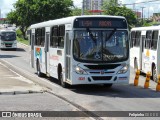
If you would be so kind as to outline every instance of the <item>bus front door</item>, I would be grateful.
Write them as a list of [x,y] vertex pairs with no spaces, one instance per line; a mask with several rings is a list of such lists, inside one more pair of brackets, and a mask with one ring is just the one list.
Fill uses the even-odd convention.
[[66,39],[65,43],[66,41],[65,46],[65,55],[66,53],[65,60],[65,78],[67,79],[64,79],[68,81],[69,80],[70,82],[71,75],[70,77],[71,67],[71,34],[68,30],[66,33]]
[[49,75],[49,45],[50,37],[50,33],[48,32],[44,33],[46,34],[45,37],[46,37],[45,40],[45,71],[47,72],[45,72],[48,77]]
[[141,42],[141,46],[140,59],[141,60],[140,63],[140,68],[143,72],[144,68],[144,59],[145,55],[144,51],[145,43],[145,37],[147,36],[143,35],[140,37],[142,38]]
[[31,61],[30,59],[31,65],[31,67],[34,68],[34,49],[35,35],[35,29],[32,29],[31,34],[31,48],[30,53],[31,51],[30,55],[31,53],[31,59],[30,57]]

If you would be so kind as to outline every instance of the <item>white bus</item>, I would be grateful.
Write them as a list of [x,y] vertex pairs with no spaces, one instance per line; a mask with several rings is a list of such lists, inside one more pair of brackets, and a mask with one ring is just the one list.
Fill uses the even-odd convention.
[[151,72],[151,73],[153,80],[157,82],[157,75],[160,74],[160,46],[159,48],[160,44],[159,40],[160,38],[160,26],[152,26],[148,27],[144,27],[132,28],[131,31],[130,54],[130,61],[132,68],[133,66],[135,70],[138,69],[139,69],[144,73]]
[[128,27],[126,19],[124,17],[116,16],[109,16],[95,15],[93,16],[76,16],[53,20],[48,21],[32,25],[30,26],[31,32],[31,64],[37,71],[38,76],[42,76],[42,73],[47,75],[58,79],[63,87],[66,87],[69,83],[70,85],[83,84],[102,84],[106,86],[111,87],[113,83],[129,84],[129,46]]
[[0,30],[0,49],[12,49],[16,50],[17,48],[17,47],[16,32],[12,30],[11,30],[3,29],[5,30]]

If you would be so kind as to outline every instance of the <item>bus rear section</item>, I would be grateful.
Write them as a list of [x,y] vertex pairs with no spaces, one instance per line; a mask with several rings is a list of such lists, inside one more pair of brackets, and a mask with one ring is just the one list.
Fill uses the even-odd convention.
[[158,76],[160,73],[160,54],[159,56],[160,47],[159,49],[160,44],[159,40],[160,36],[160,26],[150,26],[148,27],[144,27],[132,28],[131,33],[131,47],[130,51],[131,55],[130,54],[131,63],[130,61],[132,68],[133,66],[135,70],[139,69],[142,72],[146,74],[148,72],[150,72],[152,76],[152,78],[156,83],[158,80]]
[[0,30],[0,49],[15,49],[15,51],[17,47],[16,32],[12,30]]

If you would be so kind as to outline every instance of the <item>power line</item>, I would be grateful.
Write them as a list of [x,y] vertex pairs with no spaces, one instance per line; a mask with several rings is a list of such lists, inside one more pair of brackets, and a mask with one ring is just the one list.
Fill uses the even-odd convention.
[[140,4],[144,3],[155,2],[159,1],[160,3],[160,0],[151,0],[149,1],[145,1],[136,3],[126,4],[121,4],[124,5],[129,5]]

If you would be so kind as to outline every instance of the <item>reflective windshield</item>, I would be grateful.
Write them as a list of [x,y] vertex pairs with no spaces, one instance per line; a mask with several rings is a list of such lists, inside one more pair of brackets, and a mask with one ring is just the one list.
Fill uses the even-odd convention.
[[1,35],[1,40],[10,41],[16,40],[16,33],[14,32],[2,32]]
[[129,49],[128,42],[128,33],[127,31],[117,30],[104,30],[100,31],[92,30],[88,30],[84,31],[75,31],[74,37],[73,48],[73,53],[74,57],[76,60],[85,61],[100,62],[104,61],[113,62],[127,60],[129,55],[128,53]]

